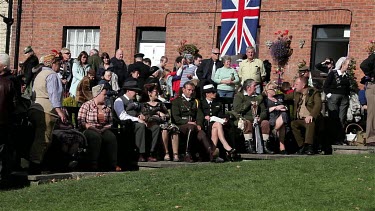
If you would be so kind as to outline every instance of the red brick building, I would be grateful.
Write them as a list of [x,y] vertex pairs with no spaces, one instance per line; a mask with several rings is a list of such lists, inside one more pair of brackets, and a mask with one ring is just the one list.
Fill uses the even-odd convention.
[[[365,50],[369,40],[374,39],[372,31],[375,27],[374,0],[287,0],[263,0],[261,7],[260,24],[258,42],[259,58],[272,60],[266,42],[275,39],[274,31],[288,29],[293,36],[292,46],[294,50],[285,75],[286,79],[291,79],[295,74],[296,65],[300,59],[304,59],[310,64],[320,61],[325,56],[339,57],[348,54],[356,59],[359,63],[368,56]],[[132,63],[133,55],[138,51],[141,44],[143,49],[147,48],[147,43],[157,44],[148,48],[165,48],[165,55],[170,58],[169,67],[172,67],[173,60],[178,54],[176,50],[181,40],[185,39],[190,43],[194,43],[200,48],[200,52],[205,58],[210,56],[210,50],[218,45],[218,33],[220,33],[220,22],[221,0],[215,0],[162,0],[122,0],[122,9],[120,37],[120,48],[124,49],[124,57],[127,64]],[[118,9],[118,0],[24,0],[20,36],[20,62],[25,58],[21,50],[30,44],[38,55],[46,54],[52,49],[60,49],[66,46],[71,48],[82,49],[82,45],[99,48],[100,52],[106,51],[112,56],[115,50],[116,42],[116,24]],[[17,0],[14,1],[14,18],[17,14]],[[14,57],[14,39],[13,38],[11,50]],[[12,33],[14,37],[16,28],[13,24]],[[305,43],[301,49],[300,43]],[[359,69],[357,74],[361,74]],[[157,43],[161,43],[159,47]]]

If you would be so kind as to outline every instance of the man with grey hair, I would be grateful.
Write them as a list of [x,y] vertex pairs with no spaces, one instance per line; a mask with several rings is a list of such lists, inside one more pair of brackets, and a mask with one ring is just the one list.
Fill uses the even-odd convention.
[[260,95],[262,87],[262,82],[263,82],[266,76],[266,72],[262,60],[255,58],[255,48],[251,46],[250,46],[246,48],[246,53],[247,59],[242,61],[239,65],[239,67],[238,74],[242,83],[246,80],[248,79],[252,79],[259,84],[257,86],[256,89],[256,93]]
[[214,77],[215,77],[215,73],[217,69],[223,67],[223,63],[219,60],[220,52],[221,51],[217,48],[213,48],[211,52],[211,58],[202,60],[202,61],[196,72],[196,74],[199,80],[200,80],[199,84],[201,93],[203,93],[203,86],[208,84],[212,84],[216,87],[217,84],[213,81]]
[[262,138],[265,143],[264,146],[264,151],[269,154],[274,153],[270,150],[269,150],[267,145],[269,140],[270,127],[269,122],[267,119],[267,111],[263,99],[263,95],[256,95],[255,91],[257,83],[254,79],[248,79],[243,82],[242,91],[237,93],[234,98],[233,104],[233,108],[236,113],[242,118],[234,123],[243,131],[245,142],[245,149],[247,153],[256,153],[255,146],[255,141],[253,138],[253,124],[256,120],[261,128]]
[[7,177],[10,173],[8,165],[9,157],[9,150],[8,150],[10,143],[10,135],[9,130],[10,132],[11,119],[12,121],[11,115],[13,112],[15,106],[14,103],[14,98],[15,96],[13,82],[7,78],[6,73],[9,71],[8,68],[10,60],[8,55],[0,52],[0,94],[1,92],[0,99],[0,132],[1,136],[0,141],[0,187],[6,185],[6,181]]

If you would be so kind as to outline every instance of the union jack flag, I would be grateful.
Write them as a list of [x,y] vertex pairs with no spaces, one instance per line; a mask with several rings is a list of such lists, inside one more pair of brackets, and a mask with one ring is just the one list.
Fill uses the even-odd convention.
[[223,0],[222,3],[221,26],[221,55],[236,55],[240,53],[245,55],[246,51],[246,47],[251,46],[255,46],[259,16],[260,12],[260,4],[261,0]]

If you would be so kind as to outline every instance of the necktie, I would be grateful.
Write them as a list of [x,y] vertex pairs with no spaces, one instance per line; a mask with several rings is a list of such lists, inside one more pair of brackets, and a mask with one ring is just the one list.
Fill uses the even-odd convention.
[[211,80],[214,80],[214,78],[216,70],[216,62],[213,63],[213,64],[211,76]]

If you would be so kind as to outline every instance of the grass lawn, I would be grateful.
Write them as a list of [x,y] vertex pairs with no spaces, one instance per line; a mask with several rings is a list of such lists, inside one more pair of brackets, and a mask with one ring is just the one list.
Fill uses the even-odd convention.
[[16,190],[0,192],[1,210],[174,210],[178,209],[185,210],[375,210],[375,155],[341,155],[283,159],[274,161],[245,161],[241,162],[195,166],[170,169],[161,169],[128,173],[76,180],[64,181]]

